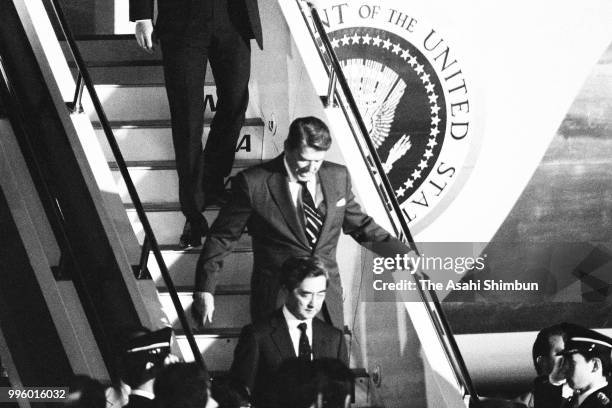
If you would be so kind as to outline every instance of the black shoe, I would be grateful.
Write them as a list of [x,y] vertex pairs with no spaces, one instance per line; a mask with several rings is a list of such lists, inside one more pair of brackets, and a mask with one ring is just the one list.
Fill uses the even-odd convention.
[[207,235],[209,228],[206,218],[202,217],[197,223],[193,223],[189,221],[186,221],[184,226],[183,231],[179,239],[179,248],[184,249],[190,247],[198,247],[202,245],[201,237]]

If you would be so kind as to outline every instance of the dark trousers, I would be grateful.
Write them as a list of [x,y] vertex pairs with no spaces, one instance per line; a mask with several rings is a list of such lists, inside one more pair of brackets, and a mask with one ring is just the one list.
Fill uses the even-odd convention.
[[[208,191],[223,189],[223,177],[230,174],[235,154],[235,148],[244,119],[248,103],[248,83],[250,75],[250,45],[230,21],[225,1],[216,1],[214,11],[207,16],[205,33],[195,39],[171,36],[161,37],[162,58],[171,118],[172,133],[179,183],[179,198],[182,212],[188,220],[195,222],[200,219]],[[202,138],[204,123],[204,88],[207,60],[210,62],[215,81],[217,96],[217,106],[204,152],[202,148]]]

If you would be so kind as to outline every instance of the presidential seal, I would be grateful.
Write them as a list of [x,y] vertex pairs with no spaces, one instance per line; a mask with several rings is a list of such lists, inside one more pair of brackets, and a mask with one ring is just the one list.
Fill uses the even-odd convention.
[[367,27],[358,27],[335,31],[330,38],[340,60],[361,113],[388,176],[395,189],[396,198],[402,203],[413,195],[428,177],[439,155],[444,142],[446,126],[446,107],[443,90],[432,66],[419,50],[403,38],[383,30]]
[[460,66],[450,47],[437,31],[406,12],[395,8],[374,4],[338,3],[319,11],[328,27],[328,33],[334,50],[340,61],[361,115],[406,219],[413,228],[417,225],[422,228],[444,209],[441,203],[453,200],[451,193],[460,173],[466,173],[465,160],[471,148],[468,89]]

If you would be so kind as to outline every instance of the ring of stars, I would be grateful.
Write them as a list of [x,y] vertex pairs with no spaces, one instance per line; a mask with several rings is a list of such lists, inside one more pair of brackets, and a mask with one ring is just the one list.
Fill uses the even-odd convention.
[[341,38],[332,39],[331,43],[333,48],[349,45],[370,45],[375,46],[397,55],[410,65],[422,82],[427,94],[431,111],[431,122],[429,138],[426,149],[419,164],[408,176],[401,186],[395,192],[397,197],[403,197],[408,189],[412,188],[417,180],[421,178],[424,171],[431,165],[430,160],[433,156],[433,150],[438,143],[437,137],[440,133],[439,124],[441,120],[438,114],[440,110],[438,103],[438,96],[435,92],[435,86],[430,79],[431,75],[425,72],[425,66],[419,62],[416,56],[410,54],[409,50],[403,49],[399,43],[394,43],[388,38],[382,38],[378,35],[372,38],[369,34],[361,35],[355,34],[349,38],[346,34]]

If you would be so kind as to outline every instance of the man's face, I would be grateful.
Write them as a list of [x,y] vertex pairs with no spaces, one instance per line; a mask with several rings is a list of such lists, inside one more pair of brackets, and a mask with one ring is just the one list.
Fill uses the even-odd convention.
[[545,373],[548,374],[550,379],[556,382],[560,381],[564,378],[563,365],[563,357],[556,354],[564,349],[564,342],[562,336],[558,335],[549,336],[549,351],[547,355],[542,356],[543,358],[542,362]]
[[319,276],[315,277],[307,277],[294,289],[288,294],[285,304],[289,311],[297,318],[301,320],[310,319],[317,315],[321,308],[325,297],[327,283],[325,276]]
[[294,150],[286,150],[285,154],[286,156],[287,162],[291,171],[298,181],[308,182],[314,179],[326,155],[327,151],[317,149],[304,145],[299,148]]
[[587,361],[584,356],[578,353],[574,353],[564,357],[564,361],[563,366],[565,375],[569,386],[578,390],[588,388],[593,381],[595,372],[594,365],[595,364],[594,359]]

